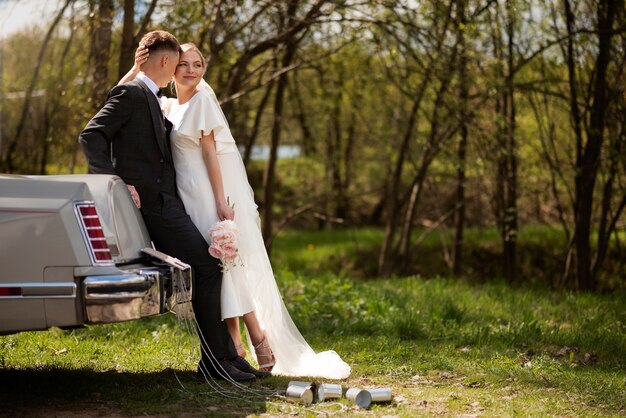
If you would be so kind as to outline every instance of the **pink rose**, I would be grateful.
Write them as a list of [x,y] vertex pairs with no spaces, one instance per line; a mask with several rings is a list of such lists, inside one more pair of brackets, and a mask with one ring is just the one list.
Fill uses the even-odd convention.
[[222,250],[219,246],[215,245],[211,245],[208,250],[210,255],[216,258],[220,259],[222,258],[224,254]]
[[236,235],[233,233],[229,231],[218,231],[218,232],[212,235],[212,242],[214,242],[217,244],[222,246],[226,244],[234,244],[236,241]]
[[226,258],[226,256],[236,255],[237,251],[237,247],[235,245],[231,244],[226,244],[222,246],[223,254]]

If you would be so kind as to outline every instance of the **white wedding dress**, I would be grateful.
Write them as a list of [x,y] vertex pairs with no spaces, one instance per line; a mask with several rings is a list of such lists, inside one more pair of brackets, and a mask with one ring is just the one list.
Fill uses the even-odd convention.
[[195,95],[187,103],[179,105],[177,99],[161,99],[164,113],[174,126],[170,138],[177,179],[178,190],[187,212],[206,240],[210,242],[208,230],[218,221],[214,196],[200,148],[200,135],[213,131],[225,193],[235,211],[235,222],[239,229],[238,246],[242,266],[230,267],[223,275],[221,301],[223,318],[237,317],[254,310],[270,344],[276,360],[272,373],[287,376],[305,376],[335,379],[343,379],[350,375],[350,367],[332,350],[315,353],[302,336],[293,322],[285,306],[275,280],[260,229],[260,219],[242,159],[215,94],[208,84],[202,80]]

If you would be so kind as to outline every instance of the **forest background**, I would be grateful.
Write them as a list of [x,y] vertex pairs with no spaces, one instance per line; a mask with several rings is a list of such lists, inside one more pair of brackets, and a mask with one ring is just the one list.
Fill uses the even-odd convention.
[[[269,251],[276,233],[288,229],[341,229],[353,233],[358,255],[347,264],[337,256],[336,265],[356,276],[452,275],[473,280],[505,279],[512,283],[528,283],[568,289],[610,291],[623,290],[626,284],[626,113],[625,80],[626,14],[623,0],[476,0],[422,1],[239,0],[191,1],[151,0],[61,0],[46,24],[16,32],[0,39],[0,172],[20,174],[86,173],[86,165],[77,141],[78,134],[107,97],[107,92],[133,64],[134,51],[142,34],[157,28],[173,32],[181,42],[194,42],[209,59],[205,78],[217,93],[242,152],[261,212],[263,232]],[[277,158],[281,146],[296,146],[298,157]],[[266,146],[268,158],[252,159],[253,146]]]

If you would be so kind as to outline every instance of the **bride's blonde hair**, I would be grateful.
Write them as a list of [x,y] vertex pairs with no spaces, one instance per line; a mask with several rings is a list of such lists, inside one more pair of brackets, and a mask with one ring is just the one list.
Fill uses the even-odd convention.
[[202,53],[197,47],[194,43],[186,43],[180,46],[183,53],[190,51],[195,51],[199,56],[201,60],[202,64],[203,67],[206,68],[206,61]]

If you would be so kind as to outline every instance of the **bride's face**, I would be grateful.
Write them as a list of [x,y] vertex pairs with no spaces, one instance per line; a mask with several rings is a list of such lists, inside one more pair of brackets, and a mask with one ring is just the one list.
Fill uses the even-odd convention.
[[174,76],[175,81],[178,87],[176,88],[184,87],[191,88],[195,88],[201,80],[204,74],[205,67],[204,69],[201,58],[197,52],[193,50],[189,50],[181,55]]

